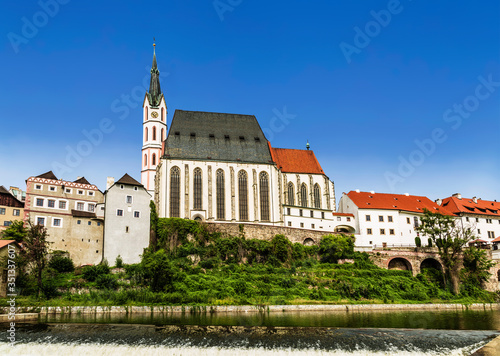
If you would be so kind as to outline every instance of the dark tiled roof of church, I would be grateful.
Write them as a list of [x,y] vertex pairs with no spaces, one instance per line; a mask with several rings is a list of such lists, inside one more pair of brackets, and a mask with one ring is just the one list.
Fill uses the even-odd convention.
[[38,176],[35,177],[38,178],[42,178],[47,179],[58,180],[58,179],[51,170],[47,172]]
[[140,186],[142,187],[143,185],[127,174],[126,174],[115,183],[117,184],[126,184],[136,186]]
[[4,186],[0,185],[0,194],[10,194],[10,193]]
[[266,139],[255,116],[234,114],[203,112],[176,110],[171,125],[166,141],[164,154],[169,158],[226,161],[235,161],[270,164],[272,160]]
[[285,173],[296,173],[319,174],[324,174],[324,173],[312,150],[308,150],[290,149],[274,148],[269,145],[273,159],[279,169]]
[[92,184],[88,182],[85,178],[86,177],[81,177],[74,181],[74,183],[86,184],[88,185]]

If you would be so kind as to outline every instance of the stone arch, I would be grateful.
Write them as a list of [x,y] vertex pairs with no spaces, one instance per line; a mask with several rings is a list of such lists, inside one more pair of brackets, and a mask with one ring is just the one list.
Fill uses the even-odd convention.
[[310,246],[315,245],[315,241],[311,238],[307,238],[303,241],[303,245],[306,246]]
[[400,257],[396,257],[391,259],[388,263],[388,268],[389,270],[393,269],[400,270],[406,270],[412,272],[412,266],[410,262],[410,261],[405,258]]
[[193,216],[192,219],[193,220],[198,221],[200,222],[204,220],[203,216],[199,214],[197,214]]
[[440,262],[433,258],[427,258],[423,260],[420,265],[420,270],[422,270],[428,268],[433,268],[442,272],[443,270],[443,268]]
[[355,229],[353,227],[346,225],[340,225],[336,227],[335,226],[334,232],[343,233],[348,233],[353,234],[355,233]]
[[500,270],[498,270],[497,273],[497,279],[500,283]]

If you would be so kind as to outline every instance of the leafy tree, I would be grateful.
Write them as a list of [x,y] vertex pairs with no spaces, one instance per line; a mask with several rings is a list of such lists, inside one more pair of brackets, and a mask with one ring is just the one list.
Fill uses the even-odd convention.
[[34,271],[37,278],[37,296],[38,296],[43,287],[42,282],[42,274],[46,264],[49,248],[49,244],[52,242],[47,241],[48,235],[47,230],[43,225],[35,224],[28,220],[28,226],[26,235],[23,241],[23,248],[21,252],[26,262],[31,266],[31,270]]
[[319,253],[321,258],[321,262],[326,263],[337,263],[338,260],[342,258],[349,258],[353,257],[354,253],[354,240],[351,236],[337,235],[333,235],[329,234],[331,235],[326,235],[321,238],[319,249]]
[[156,206],[152,200],[150,203],[150,242],[149,246],[156,250],[157,248],[157,237],[158,219],[158,215],[156,210]]
[[12,222],[12,223],[8,228],[4,230],[1,236],[3,240],[14,240],[17,242],[22,242],[25,237],[27,233],[27,229],[24,226],[24,225],[23,221],[22,221],[17,220]]
[[49,266],[51,268],[52,268],[61,273],[69,272],[73,272],[75,268],[73,262],[70,258],[61,256],[60,255],[56,255],[50,259]]
[[116,258],[115,263],[115,267],[118,268],[122,268],[123,266],[123,260],[119,254]]
[[496,264],[488,258],[485,250],[479,249],[473,246],[472,246],[464,250],[463,257],[463,262],[464,268],[460,272],[460,276],[463,283],[470,285],[477,288],[481,288],[483,283],[487,281],[491,275],[488,270]]
[[280,235],[278,234],[273,238],[271,242],[272,244],[272,251],[275,257],[281,262],[285,262],[288,260],[292,253],[292,245],[290,241],[284,235]]
[[141,262],[144,278],[149,284],[153,292],[159,292],[165,289],[166,285],[171,285],[173,279],[174,273],[173,267],[164,249],[161,249],[155,252],[145,251]]
[[446,276],[449,276],[453,293],[458,295],[459,291],[459,276],[460,260],[464,246],[471,240],[475,238],[473,232],[468,228],[464,228],[456,224],[455,219],[451,216],[442,214],[438,212],[431,212],[425,208],[424,214],[421,218],[421,224],[415,230],[430,238],[438,250],[439,255],[444,265],[445,273],[445,286],[446,284]]

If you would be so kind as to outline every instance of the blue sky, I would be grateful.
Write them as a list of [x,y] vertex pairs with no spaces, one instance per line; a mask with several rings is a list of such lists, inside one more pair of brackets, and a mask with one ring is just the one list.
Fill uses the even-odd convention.
[[[326,174],[335,182],[337,196],[354,189],[422,195],[435,199],[459,192],[468,197],[476,196],[491,200],[500,198],[498,141],[500,132],[500,3],[491,0],[474,3],[423,0],[279,2],[239,0],[116,1],[43,0],[12,2],[1,12],[0,121],[0,184],[25,187],[25,178],[53,169],[62,179],[73,180],[82,175],[104,190],[107,175],[117,178],[127,172],[139,180],[142,139],[141,107],[151,64],[154,36],[162,87],[167,102],[169,124],[175,109],[251,114],[256,116],[273,147],[304,148],[308,139]],[[108,125],[102,136],[96,132],[103,124]],[[85,132],[95,141],[88,145]]]

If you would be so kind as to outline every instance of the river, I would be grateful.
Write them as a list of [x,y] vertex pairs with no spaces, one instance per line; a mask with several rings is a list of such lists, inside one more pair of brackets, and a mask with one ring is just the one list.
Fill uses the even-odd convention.
[[157,355],[214,355],[219,356],[254,355],[258,356],[279,355],[469,355],[492,339],[500,334],[500,310],[485,310],[409,311],[323,312],[306,311],[296,312],[200,313],[169,313],[77,315],[51,315],[41,316],[36,324],[16,325],[16,346],[0,340],[0,351],[1,355]]

